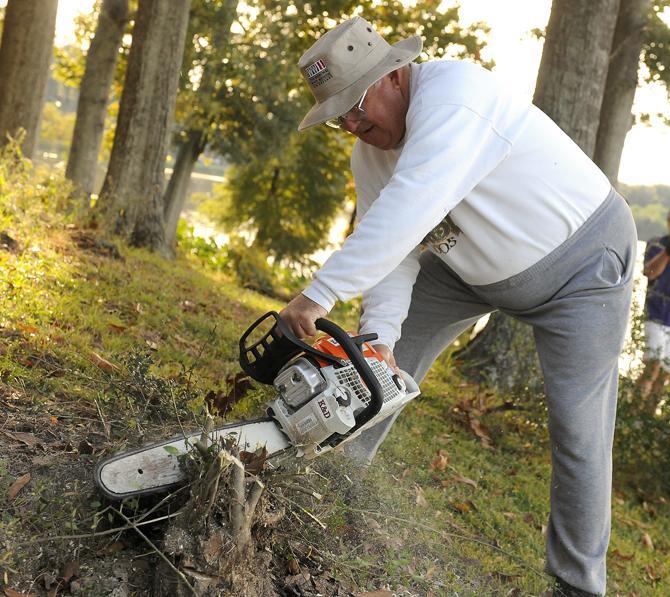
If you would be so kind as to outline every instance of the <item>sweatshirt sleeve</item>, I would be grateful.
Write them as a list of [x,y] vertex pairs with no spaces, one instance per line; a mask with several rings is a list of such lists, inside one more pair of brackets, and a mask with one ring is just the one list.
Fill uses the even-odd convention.
[[361,316],[359,334],[376,333],[379,338],[372,344],[379,343],[384,344],[393,350],[395,344],[401,335],[401,327],[408,314],[413,287],[420,269],[419,261],[420,247],[416,247],[391,273],[372,288],[364,292],[362,301],[363,311]]
[[329,311],[337,300],[348,300],[370,289],[386,278],[422,241],[427,234],[488,174],[510,153],[510,142],[496,131],[491,121],[463,105],[442,104],[422,107],[408,113],[406,140],[392,177],[339,251],[335,252],[315,274],[313,282],[303,293]]

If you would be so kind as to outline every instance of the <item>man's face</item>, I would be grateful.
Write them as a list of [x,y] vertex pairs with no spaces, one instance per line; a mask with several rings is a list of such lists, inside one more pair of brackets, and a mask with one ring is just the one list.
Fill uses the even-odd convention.
[[403,139],[405,132],[405,119],[409,104],[409,87],[400,71],[395,71],[384,77],[376,84],[369,88],[362,106],[366,114],[365,118],[356,122],[346,120],[341,127],[368,144],[386,150],[396,147]]

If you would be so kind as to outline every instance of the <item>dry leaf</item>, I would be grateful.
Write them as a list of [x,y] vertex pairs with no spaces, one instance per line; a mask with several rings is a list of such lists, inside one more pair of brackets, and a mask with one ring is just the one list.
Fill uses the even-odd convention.
[[356,597],[393,597],[393,593],[388,590],[376,590],[378,591],[365,592],[356,594]]
[[89,354],[89,358],[92,363],[100,369],[110,373],[119,371],[120,369],[118,366],[105,359],[93,351]]
[[424,495],[424,493],[422,489],[419,485],[414,485],[416,495],[415,502],[416,500],[416,505],[420,507],[424,507],[428,506],[428,503]]
[[217,412],[221,415],[226,414],[230,408],[245,396],[252,387],[251,378],[244,373],[238,372],[239,373],[227,377],[225,381],[225,390],[217,393],[213,391],[209,391],[205,397],[205,401],[208,407],[211,412]]
[[479,439],[484,447],[488,448],[492,447],[490,445],[491,439],[488,430],[484,426],[479,419],[473,418],[469,418],[469,425],[472,430]]
[[465,484],[469,485],[475,489],[479,489],[477,483],[473,480],[469,478],[457,474],[452,477],[454,481]]
[[621,560],[628,561],[633,559],[634,558],[634,554],[626,555],[622,554],[618,549],[614,549],[612,552],[612,556],[613,556]]
[[512,512],[503,512],[503,516],[511,520],[513,520],[516,518],[516,514],[515,514]]
[[470,503],[466,502],[454,502],[450,505],[458,511],[462,513],[467,513],[471,511],[471,507]]
[[292,575],[296,575],[300,573],[300,566],[297,560],[295,559],[290,559],[288,562],[288,570]]
[[642,543],[645,547],[651,551],[655,550],[654,549],[654,545],[652,540],[650,536],[646,531],[643,535],[642,539]]
[[108,553],[117,553],[124,550],[126,547],[125,543],[121,541],[115,541],[105,548],[105,552]]
[[25,593],[17,591],[8,587],[4,587],[4,592],[6,597],[37,597],[35,594],[31,593]]
[[70,560],[64,565],[60,574],[60,577],[67,583],[73,578],[79,576],[80,572],[79,561],[77,560]]
[[16,496],[27,484],[31,479],[30,473],[26,473],[17,479],[10,487],[7,493],[8,500],[13,500]]
[[263,446],[254,452],[241,451],[239,457],[241,461],[245,466],[245,470],[248,474],[257,475],[262,471],[268,456],[267,448]]
[[448,454],[444,450],[440,449],[431,464],[431,468],[434,470],[441,470],[439,471],[445,470],[449,462],[449,458]]
[[648,577],[652,582],[656,582],[662,579],[661,575],[655,572],[651,565],[647,565],[646,567],[645,565],[645,573],[646,571]]
[[5,435],[30,447],[35,447],[38,441],[34,434],[26,432],[5,432]]
[[114,323],[109,323],[108,326],[110,330],[116,333],[120,333],[124,332],[127,328],[127,326],[122,325]]
[[17,326],[21,331],[29,335],[33,335],[38,333],[39,329],[36,327],[32,325],[20,323],[18,323]]

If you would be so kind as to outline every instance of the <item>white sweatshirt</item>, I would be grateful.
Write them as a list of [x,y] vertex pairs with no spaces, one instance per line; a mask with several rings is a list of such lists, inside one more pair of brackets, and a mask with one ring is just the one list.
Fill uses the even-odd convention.
[[351,163],[356,185],[358,226],[342,247],[327,260],[303,294],[330,311],[337,300],[345,301],[363,293],[363,311],[360,333],[377,332],[379,341],[393,348],[408,310],[413,286],[419,270],[418,256],[426,247],[446,262],[467,284],[484,285],[504,280],[529,268],[569,238],[605,199],[612,187],[604,174],[560,128],[530,102],[508,91],[489,70],[467,62],[443,60],[411,65],[410,98],[404,142],[394,150],[382,150],[358,141],[353,151]]

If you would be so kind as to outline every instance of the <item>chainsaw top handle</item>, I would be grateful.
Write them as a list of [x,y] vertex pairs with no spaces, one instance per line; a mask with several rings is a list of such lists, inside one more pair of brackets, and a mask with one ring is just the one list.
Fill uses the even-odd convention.
[[[277,312],[270,311],[254,322],[239,340],[240,354],[239,362],[242,368],[250,377],[262,383],[272,384],[282,367],[300,353],[306,353],[336,366],[344,366],[345,362],[334,356],[318,350],[298,339]],[[377,338],[376,334],[352,337],[336,324],[320,317],[315,323],[317,329],[328,334],[339,343],[370,391],[371,395],[369,404],[356,418],[356,425],[352,431],[366,423],[380,411],[383,404],[382,388],[363,355],[363,343]],[[275,319],[272,327],[256,341],[247,346],[248,338],[265,322],[270,319]]]
[[315,325],[317,329],[328,334],[339,343],[371,393],[369,405],[355,417],[356,424],[350,432],[355,431],[379,413],[383,404],[383,393],[381,385],[368,363],[363,353],[363,342],[377,339],[377,334],[369,334],[362,336],[352,337],[336,324],[328,320],[321,318],[316,320]]

